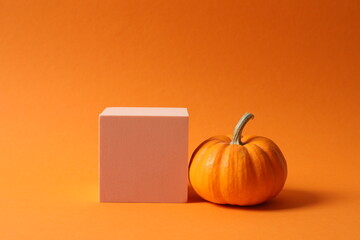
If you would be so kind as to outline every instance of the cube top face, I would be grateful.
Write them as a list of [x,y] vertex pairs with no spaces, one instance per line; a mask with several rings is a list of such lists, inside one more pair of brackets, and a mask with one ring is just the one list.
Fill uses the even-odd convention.
[[188,163],[187,159],[188,149],[188,115],[186,109],[175,108],[171,109],[167,108],[106,108],[99,118],[99,172],[100,202],[187,202]]
[[108,107],[99,115],[102,116],[155,116],[162,117],[160,116],[179,117],[188,117],[188,112],[186,108],[161,108],[139,107]]

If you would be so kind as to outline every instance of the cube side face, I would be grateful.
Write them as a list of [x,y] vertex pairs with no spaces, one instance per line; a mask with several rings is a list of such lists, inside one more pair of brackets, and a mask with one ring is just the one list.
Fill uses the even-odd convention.
[[188,117],[166,117],[118,116],[100,116],[99,131],[99,173],[100,201],[103,202],[187,202],[187,191],[188,167],[187,163],[188,143]]

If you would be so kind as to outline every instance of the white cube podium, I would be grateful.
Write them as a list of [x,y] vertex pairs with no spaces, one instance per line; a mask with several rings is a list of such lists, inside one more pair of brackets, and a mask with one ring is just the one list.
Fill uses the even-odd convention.
[[186,108],[152,108],[108,107],[99,115],[99,188],[100,202],[187,202],[188,160],[188,113]]

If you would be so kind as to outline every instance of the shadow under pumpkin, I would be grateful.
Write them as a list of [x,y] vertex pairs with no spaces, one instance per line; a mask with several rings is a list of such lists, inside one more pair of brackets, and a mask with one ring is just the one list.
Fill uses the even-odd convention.
[[[272,210],[280,210],[300,208],[306,207],[318,204],[325,201],[327,198],[322,194],[303,190],[291,189],[283,189],[278,196],[271,200],[262,204],[257,205],[253,206],[244,206],[226,205],[214,204],[217,206],[227,208],[235,208],[245,210],[265,210],[263,211]],[[197,194],[191,186],[188,186],[188,203],[204,202],[207,201],[198,196]]]

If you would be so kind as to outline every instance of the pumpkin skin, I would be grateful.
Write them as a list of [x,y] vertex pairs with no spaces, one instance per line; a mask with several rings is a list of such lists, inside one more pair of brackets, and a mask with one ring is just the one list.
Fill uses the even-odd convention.
[[258,136],[245,136],[240,140],[243,127],[249,119],[253,118],[253,114],[245,114],[235,129],[233,140],[228,136],[218,136],[212,137],[200,144],[192,155],[189,168],[189,180],[195,191],[204,199],[214,203],[237,205],[243,206],[256,205],[267,201],[275,197],[282,189],[286,180],[287,174],[287,163],[282,153],[279,148],[274,142],[267,138]]

